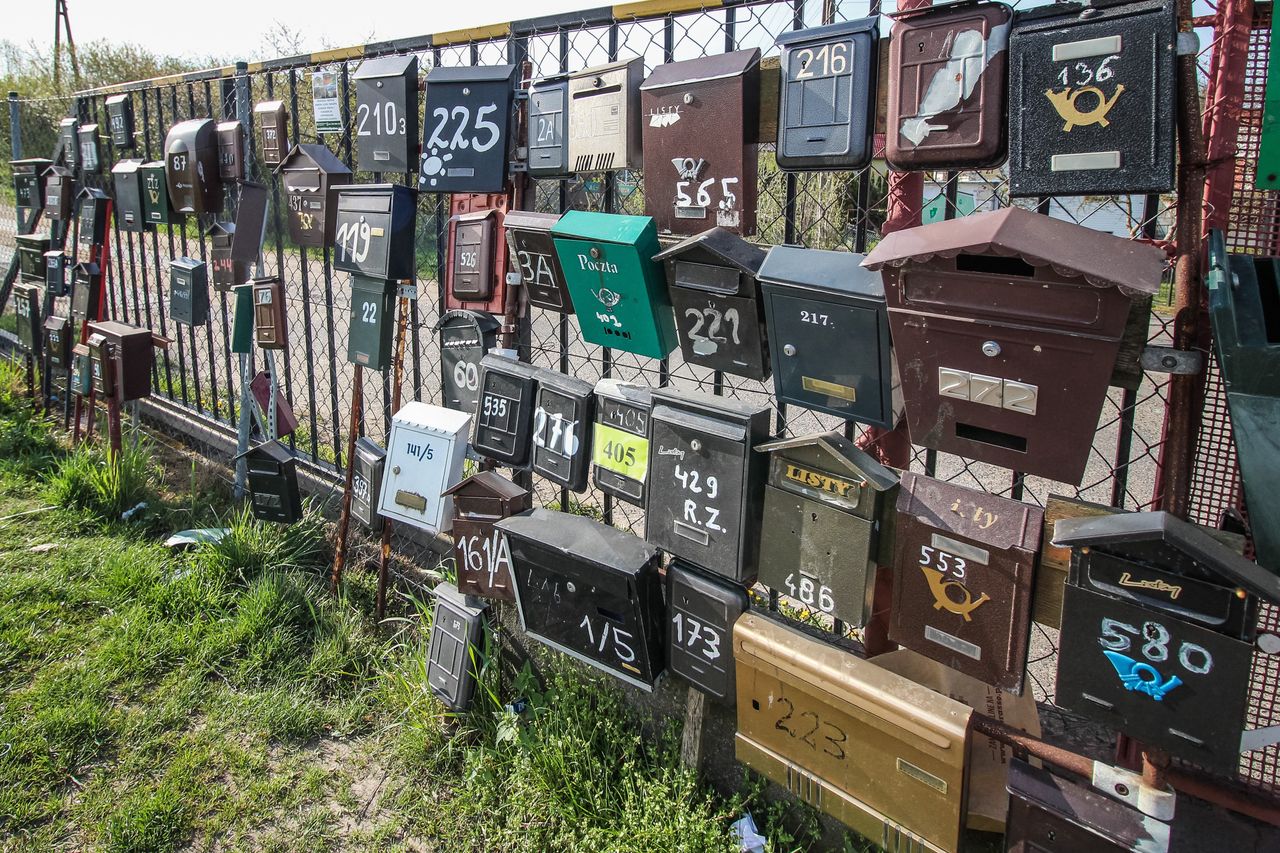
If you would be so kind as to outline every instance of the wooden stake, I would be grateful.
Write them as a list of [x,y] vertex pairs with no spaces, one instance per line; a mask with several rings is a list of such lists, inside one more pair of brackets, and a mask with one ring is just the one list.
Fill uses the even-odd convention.
[[[408,298],[402,295],[398,301],[398,315],[393,366],[393,386],[392,390],[393,402],[393,413],[401,408],[401,391],[403,380],[403,373],[405,342],[409,310]],[[385,613],[392,531],[393,525],[390,519],[384,519],[381,540],[380,558],[375,612],[378,619],[382,619]],[[392,448],[388,447],[388,456]]]
[[348,438],[343,499],[338,528],[334,563],[331,575],[331,590],[335,595],[338,591],[346,556],[351,512],[355,449],[361,414],[363,393],[363,366],[356,363],[353,378],[354,385]]

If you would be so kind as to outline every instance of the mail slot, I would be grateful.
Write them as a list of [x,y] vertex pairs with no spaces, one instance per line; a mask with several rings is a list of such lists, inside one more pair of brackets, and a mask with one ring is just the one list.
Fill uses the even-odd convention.
[[47,275],[46,255],[50,250],[50,239],[45,236],[30,234],[19,234],[14,237],[18,262],[19,279],[23,282],[45,284]]
[[67,258],[62,249],[48,251],[44,255],[44,264],[46,272],[45,281],[47,291],[55,298],[66,296],[70,291],[66,278],[67,268]]
[[464,593],[498,600],[515,601],[515,594],[512,584],[513,565],[510,547],[505,534],[495,528],[496,521],[530,510],[532,498],[528,491],[493,471],[481,471],[446,490],[444,494],[453,497],[454,514],[452,531],[458,588]]
[[505,237],[513,260],[521,278],[521,284],[531,305],[560,313],[573,313],[573,306],[550,231],[561,215],[520,211],[511,211],[506,214],[504,222]]
[[14,284],[12,290],[16,323],[16,334],[21,348],[38,359],[42,345],[41,292],[40,286],[28,284]]
[[1176,4],[1168,0],[1109,1],[1100,3],[1064,2],[1017,12],[1010,44],[1009,195],[1018,197],[1048,195],[1100,195],[1167,192],[1174,187],[1175,136],[1169,128],[1176,111]]
[[515,588],[522,629],[533,638],[648,692],[664,668],[663,609],[658,551],[636,536],[585,517],[540,508],[497,522],[496,528],[506,534],[514,561]]
[[660,251],[653,218],[570,210],[552,228],[554,243],[579,320],[582,336],[588,342],[657,359],[666,357],[676,346],[677,338],[662,266],[652,259]]
[[144,193],[142,175],[140,171],[143,161],[139,159],[126,159],[118,162],[112,168],[114,199],[114,213],[117,226],[121,231],[138,233],[147,230],[147,221],[144,213],[143,202]]
[[96,175],[101,169],[102,163],[100,141],[98,134],[99,125],[95,123],[80,126],[77,132],[79,150],[77,161],[79,167],[85,175]]
[[737,731],[734,750],[739,761],[871,840],[884,839],[887,848],[957,852],[965,818],[968,780],[966,756],[972,708],[830,644],[751,611],[740,618],[732,631],[737,688]]
[[383,522],[377,507],[385,465],[386,451],[366,436],[362,436],[356,441],[352,480],[351,515],[362,525],[374,532],[382,531]]
[[491,315],[476,311],[452,310],[443,315],[438,326],[440,337],[442,381],[442,399],[445,407],[473,414],[476,410],[479,393],[479,380],[480,362],[485,353],[496,345],[500,323]]
[[770,407],[706,394],[658,389],[652,392],[653,406],[650,421],[650,478],[646,535],[648,541],[687,563],[747,585],[756,578],[766,459],[751,449],[768,437]]
[[468,414],[412,400],[393,415],[379,505],[380,515],[433,533],[449,531],[452,520],[452,498],[445,491],[461,479],[471,418]]
[[170,290],[169,311],[171,319],[175,322],[196,326],[201,326],[207,324],[209,305],[207,268],[205,263],[193,258],[181,257],[173,259],[170,263]]
[[177,123],[170,129],[165,142],[165,163],[169,200],[174,210],[181,213],[217,213],[222,207],[223,194],[218,165],[218,139],[214,122],[209,119],[193,119]]
[[278,441],[273,440],[253,447],[238,456],[246,461],[247,476],[253,514],[257,519],[288,524],[302,519],[301,497],[297,478],[296,461],[290,452]]
[[767,379],[770,371],[762,304],[756,277],[766,255],[766,250],[744,240],[726,229],[716,227],[685,240],[657,254],[653,260],[664,262],[683,358],[689,363],[757,380]]
[[1280,603],[1280,578],[1244,558],[1193,525],[1161,511],[1058,520],[1052,544],[1073,548],[1063,607],[1056,701],[1059,705],[1172,754],[1220,772],[1234,774],[1238,765],[1250,689],[1250,676],[1259,602]]
[[645,167],[645,209],[662,233],[692,235],[717,224],[747,236],[755,233],[758,165],[754,138],[758,132],[760,50],[750,49],[657,66],[641,86]]
[[51,220],[66,222],[71,219],[72,207],[75,196],[74,175],[71,170],[60,166],[49,166],[45,173],[44,215]]
[[548,369],[537,369],[536,374],[537,387],[531,441],[531,466],[534,471],[552,482],[576,492],[581,492],[586,489],[591,453],[592,423],[595,399],[594,386],[589,382]]
[[605,377],[595,385],[596,403],[592,442],[593,482],[603,493],[641,507],[646,505],[650,450],[649,425],[652,406],[652,390],[645,385]]
[[758,444],[756,454],[767,455],[768,471],[764,494],[763,521],[759,528],[760,550],[759,582],[800,602],[804,607],[859,628],[869,620],[877,564],[889,536],[887,516],[892,510],[899,477],[836,431]]
[[731,652],[733,625],[748,608],[749,599],[746,590],[737,584],[706,575],[675,561],[667,568],[667,645],[670,670],[722,704],[733,705],[735,698],[734,665]]
[[283,162],[290,152],[289,116],[283,101],[273,100],[256,104],[254,109],[255,117],[261,131],[263,165],[274,167]]
[[[75,117],[67,117],[60,120],[58,134],[58,146],[61,150],[63,163],[67,169],[74,172],[79,166],[78,160],[79,152],[79,139],[78,135],[79,123]],[[55,161],[57,156],[55,152]]]
[[558,75],[533,82],[529,88],[527,130],[525,143],[528,151],[528,172],[534,177],[555,177],[568,173],[568,142],[566,132],[566,119],[568,92],[568,75]]
[[71,316],[76,321],[96,320],[103,315],[102,286],[101,270],[96,262],[81,262],[73,266],[72,274]]
[[910,437],[915,444],[1076,485],[1083,475],[1129,313],[1131,299],[1157,292],[1165,260],[1159,249],[1014,207],[888,234],[867,257],[864,266],[884,272],[894,344],[898,350]]
[[95,388],[101,396],[115,396],[121,403],[148,397],[151,392],[151,374],[154,361],[153,337],[150,330],[114,321],[89,322],[88,329]]
[[636,58],[578,71],[569,76],[568,94],[569,104],[569,139],[568,150],[572,171],[578,173],[638,168],[641,164],[640,87],[644,72],[643,58]]
[[255,341],[261,349],[285,349],[287,342],[287,307],[285,303],[284,284],[279,278],[270,277],[252,280],[253,293]]
[[111,202],[110,197],[102,190],[92,187],[86,187],[78,194],[76,203],[78,211],[76,230],[76,241],[81,257],[96,257],[98,252],[105,243]]
[[73,330],[71,322],[68,318],[54,315],[45,318],[43,323],[45,351],[48,357],[51,369],[70,370],[71,366],[73,339]]
[[70,378],[72,393],[81,396],[88,396],[93,390],[90,354],[88,344],[76,344],[73,349],[72,364]]
[[434,586],[435,605],[429,643],[427,679],[433,694],[451,711],[464,711],[469,707],[475,691],[485,608],[471,604],[457,588],[445,581]]
[[384,280],[409,280],[415,276],[414,236],[416,223],[417,195],[413,188],[392,184],[340,186],[337,193],[333,262],[334,269]]
[[506,183],[514,93],[518,68],[510,64],[493,66],[433,67],[427,76],[419,182],[419,190],[427,192],[502,193]]
[[219,156],[219,177],[223,182],[235,183],[245,179],[245,151],[246,133],[242,122],[234,120],[221,122],[216,125]]
[[871,162],[879,62],[879,16],[874,16],[830,25],[797,30],[779,35],[776,41],[781,50],[776,160],[783,170],[861,169]]
[[160,161],[144,163],[140,168],[143,189],[143,210],[146,221],[151,224],[180,224],[184,219],[183,214],[174,210],[170,202],[165,163]]
[[1044,514],[1038,507],[904,471],[897,503],[890,639],[962,673],[1016,695],[1022,694],[1027,662],[1034,574]]
[[131,96],[128,92],[107,97],[105,102],[108,118],[108,124],[113,146],[118,149],[132,149],[135,145],[134,133],[135,123],[135,116]]
[[349,325],[347,358],[349,362],[380,371],[391,365],[392,357],[392,329],[395,322],[396,286],[394,282],[356,274],[351,276],[351,313]]
[[1007,157],[1005,130],[1009,40],[1012,11],[1006,4],[983,2],[950,4],[899,13],[892,27],[888,71],[886,158],[895,168],[906,170],[999,166]]
[[11,160],[10,165],[13,176],[18,234],[30,233],[34,225],[36,213],[45,206],[45,184],[48,171],[52,164],[49,160],[38,158],[21,160]]
[[479,396],[472,447],[477,452],[513,467],[524,467],[528,464],[534,404],[537,383],[535,369],[529,365],[503,355],[487,354],[481,359]]
[[780,401],[883,428],[893,428],[901,410],[896,367],[890,342],[884,288],[879,274],[860,268],[861,254],[776,246],[771,248],[758,274],[765,307],[775,391]]
[[448,225],[448,252],[446,268],[445,308],[486,311],[496,315],[504,314],[507,297],[507,274],[509,255],[503,241],[503,229],[508,200],[503,194],[455,194],[450,197],[450,217]]
[[356,132],[358,167],[362,171],[408,173],[415,170],[417,161],[418,127],[418,59],[414,54],[366,59],[354,70],[356,98]]
[[297,246],[321,248],[332,239],[335,232],[336,206],[330,203],[329,195],[331,188],[350,183],[351,171],[325,145],[304,143],[296,145],[276,169],[287,197],[287,225],[290,238]]
[[212,284],[218,292],[229,292],[231,288],[248,280],[251,274],[248,263],[237,262],[233,257],[233,249],[236,231],[235,223],[215,220],[204,233],[210,244],[209,254]]

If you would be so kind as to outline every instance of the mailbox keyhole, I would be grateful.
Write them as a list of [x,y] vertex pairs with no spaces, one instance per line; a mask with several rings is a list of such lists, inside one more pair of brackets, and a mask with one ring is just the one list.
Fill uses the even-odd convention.
[[918,44],[918,52],[923,53],[925,48],[925,42],[921,40]]
[[760,704],[758,700],[753,699],[752,704],[753,710],[760,711]]

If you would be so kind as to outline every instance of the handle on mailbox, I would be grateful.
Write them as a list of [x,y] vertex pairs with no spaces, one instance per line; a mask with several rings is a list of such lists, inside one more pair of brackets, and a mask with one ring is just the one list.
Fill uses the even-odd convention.
[[151,334],[153,347],[168,350],[171,345],[175,340],[152,331]]

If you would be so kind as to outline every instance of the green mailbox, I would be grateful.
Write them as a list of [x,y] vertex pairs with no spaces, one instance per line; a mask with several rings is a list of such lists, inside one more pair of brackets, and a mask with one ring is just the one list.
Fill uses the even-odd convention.
[[138,169],[142,186],[142,206],[145,222],[151,224],[181,224],[185,218],[184,214],[174,211],[170,203],[166,173],[165,161],[161,160],[142,164]]
[[665,277],[661,264],[652,260],[659,251],[656,228],[652,217],[569,211],[552,227],[551,233],[584,339],[592,343],[652,358],[665,358],[678,344]]
[[391,334],[395,305],[396,282],[372,278],[358,274],[351,274],[351,311],[348,342],[348,362],[381,371],[391,363]]
[[254,351],[254,332],[253,287],[252,283],[245,283],[232,287],[235,299],[231,348],[232,353],[246,354]]
[[1280,54],[1280,15],[1271,15],[1269,51],[1260,143],[1256,165],[1255,186],[1259,189],[1280,189]]

